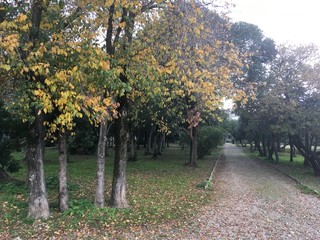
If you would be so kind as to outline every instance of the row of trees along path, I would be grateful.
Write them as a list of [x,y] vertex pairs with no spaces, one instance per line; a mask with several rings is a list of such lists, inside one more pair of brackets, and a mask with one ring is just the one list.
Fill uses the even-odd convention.
[[69,201],[67,183],[67,134],[76,130],[76,119],[87,118],[92,124],[100,126],[99,135],[95,203],[96,207],[102,208],[105,204],[105,143],[109,124],[114,120],[115,130],[115,153],[110,206],[118,208],[128,208],[129,204],[126,197],[126,168],[128,141],[134,137],[133,130],[143,124],[154,127],[156,133],[168,133],[179,126],[187,131],[191,143],[190,166],[196,167],[198,123],[207,116],[213,116],[219,109],[225,96],[232,96],[236,101],[245,98],[245,92],[236,86],[235,77],[242,74],[241,69],[247,57],[229,39],[229,20],[217,12],[212,12],[205,1],[133,0],[110,1],[90,0],[46,1],[0,1],[0,101],[19,121],[26,123],[26,162],[28,166],[28,186],[29,190],[28,217],[35,219],[47,219],[50,215],[45,182],[44,163],[45,139],[59,140],[59,209],[62,213],[67,210]]
[[162,230],[169,228],[161,226],[151,236],[143,230],[126,236],[130,238],[137,237],[147,239],[187,239],[320,239],[320,233],[319,221],[320,201],[316,196],[304,194],[299,189],[295,182],[261,162],[257,160],[245,156],[240,148],[227,143],[224,147],[225,158],[218,163],[214,187],[216,191],[215,198],[210,205],[204,208],[202,212],[194,219],[193,224],[188,224],[179,230],[172,228],[166,231]]

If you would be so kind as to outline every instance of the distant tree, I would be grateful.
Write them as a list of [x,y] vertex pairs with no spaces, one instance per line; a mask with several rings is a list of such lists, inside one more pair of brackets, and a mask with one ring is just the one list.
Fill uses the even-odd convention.
[[20,151],[24,141],[25,133],[23,124],[16,120],[14,118],[10,113],[5,110],[3,105],[0,101],[0,180],[9,181],[13,179],[7,174],[19,171],[20,167],[20,163],[11,156],[14,151]]

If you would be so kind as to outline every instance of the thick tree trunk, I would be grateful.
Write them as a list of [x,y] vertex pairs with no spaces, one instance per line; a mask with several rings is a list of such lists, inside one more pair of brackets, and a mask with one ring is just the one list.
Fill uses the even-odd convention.
[[126,175],[127,153],[127,147],[129,136],[127,118],[127,101],[126,96],[122,96],[120,102],[120,107],[119,111],[121,114],[115,121],[115,126],[116,130],[115,135],[115,141],[116,145],[115,150],[115,156],[113,177],[112,190],[110,205],[117,208],[125,208],[129,207],[126,197]]
[[97,163],[96,182],[96,186],[95,199],[94,203],[96,207],[101,208],[105,207],[105,163],[106,159],[105,158],[106,150],[107,132],[108,126],[107,120],[103,120],[100,125],[99,136],[98,146],[97,153]]
[[64,132],[60,131],[59,138],[58,146],[59,152],[59,158],[58,156],[59,162],[59,208],[60,212],[65,212],[68,208],[68,199],[67,178],[67,136],[66,132]]
[[28,217],[35,219],[40,219],[38,218],[47,219],[50,215],[45,182],[44,165],[43,163],[44,159],[44,139],[45,135],[44,122],[44,116],[42,112],[39,114],[35,112],[35,119],[33,123],[29,126],[28,133],[26,149],[26,159],[28,167],[28,187],[29,191],[28,210]]

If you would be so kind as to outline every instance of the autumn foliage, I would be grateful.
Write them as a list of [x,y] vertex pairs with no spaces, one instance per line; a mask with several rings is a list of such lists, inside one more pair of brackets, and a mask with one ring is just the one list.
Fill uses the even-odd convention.
[[229,28],[228,20],[221,14],[213,11],[200,1],[168,1],[164,0],[136,1],[118,0],[106,1],[68,0],[53,1],[38,0],[20,2],[10,1],[0,4],[0,50],[1,96],[7,109],[28,125],[27,150],[27,161],[29,168],[29,216],[33,218],[49,218],[49,212],[44,181],[43,163],[44,141],[50,139],[59,140],[59,197],[64,206],[59,205],[62,212],[67,209],[66,147],[67,133],[73,133],[76,126],[75,119],[86,116],[94,126],[100,126],[97,173],[97,184],[100,196],[100,207],[104,206],[104,170],[105,153],[104,149],[109,120],[115,122],[115,136],[116,148],[111,202],[114,207],[127,207],[126,192],[126,168],[129,128],[143,122],[148,122],[155,126],[156,132],[169,133],[174,129],[185,129],[192,141],[192,151],[190,164],[196,165],[197,151],[197,127],[202,120],[201,115],[205,113],[215,117],[215,112],[221,105],[224,98],[244,99],[244,92],[234,88],[233,77],[240,74],[243,65],[237,47],[228,40]]

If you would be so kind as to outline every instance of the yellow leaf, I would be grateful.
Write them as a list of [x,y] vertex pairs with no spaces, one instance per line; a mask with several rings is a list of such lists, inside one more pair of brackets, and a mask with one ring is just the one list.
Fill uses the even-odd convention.
[[172,74],[172,70],[168,68],[166,69],[166,73],[171,74]]
[[19,14],[17,18],[18,21],[21,22],[25,21],[27,18],[27,16],[23,14]]
[[53,83],[48,79],[45,79],[45,84],[49,86],[50,85]]
[[10,65],[4,64],[2,65],[0,65],[1,68],[7,71],[9,71],[11,69]]
[[119,25],[120,28],[125,28],[126,24],[126,22],[121,22]]
[[34,90],[34,95],[37,96],[41,94],[41,91],[39,90]]
[[109,62],[103,60],[101,61],[100,62],[100,66],[101,66],[103,70],[109,70],[110,69],[110,65]]

